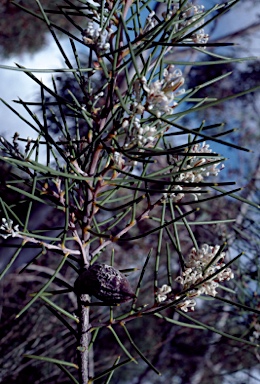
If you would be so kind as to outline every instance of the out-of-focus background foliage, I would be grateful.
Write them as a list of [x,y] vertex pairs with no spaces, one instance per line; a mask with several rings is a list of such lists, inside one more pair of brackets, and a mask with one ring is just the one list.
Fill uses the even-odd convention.
[[[148,327],[145,319],[140,319],[131,325],[130,330],[150,360],[164,375],[160,378],[140,361],[133,374],[131,365],[125,367],[123,373],[119,370],[113,378],[113,383],[149,384],[165,382],[175,384],[224,384],[260,383],[260,374],[257,368],[258,360],[254,349],[209,332],[179,327],[154,318],[149,320]],[[57,265],[50,252],[37,260],[21,276],[19,272],[24,264],[37,254],[36,249],[25,250],[17,262],[1,284],[1,326],[0,383],[11,384],[31,383],[36,384],[68,383],[69,381],[59,367],[53,370],[53,365],[27,360],[22,354],[45,354],[73,361],[76,343],[71,335],[44,304],[39,302],[19,319],[13,318],[28,300],[30,294],[41,287],[46,276],[52,275],[52,265]],[[207,204],[193,219],[217,220],[236,217],[236,222],[229,225],[195,226],[191,227],[199,243],[219,244],[227,239],[232,254],[244,251],[245,255],[237,265],[235,282],[230,285],[236,290],[237,302],[259,309],[259,268],[260,238],[259,217],[254,209],[235,200],[218,198],[211,206]],[[238,186],[244,187],[241,195],[257,203],[259,195],[260,162],[259,157],[260,123],[260,95],[255,93],[222,104],[185,119],[181,122],[192,127],[204,120],[209,124],[225,122],[227,128],[236,130],[229,138],[234,144],[251,149],[251,153],[232,150],[224,155],[231,158],[226,164],[225,177],[237,181]],[[43,22],[20,10],[7,0],[0,0],[0,53],[2,60],[19,55],[36,55],[48,41],[46,27]],[[228,41],[238,43],[240,46],[211,49],[217,53],[236,57],[260,54],[253,51],[260,36],[259,16],[251,20],[246,16],[253,13],[260,15],[260,5],[258,1],[244,0],[237,7],[238,20],[228,15],[217,21],[208,32],[212,41]],[[233,71],[229,77],[211,87],[202,88],[197,96],[222,98],[255,86],[259,80],[260,61],[252,61],[245,64],[231,64],[227,66],[185,67],[186,88],[205,82],[224,73]],[[201,300],[193,316],[226,332],[252,337],[257,318],[236,308]],[[97,341],[94,353],[99,355],[98,361],[105,367],[111,357],[115,358],[121,352],[116,348],[112,350],[110,341],[113,336],[108,330]],[[35,229],[59,228],[59,217],[53,217],[51,209],[40,209],[34,205]],[[115,245],[115,251],[135,255],[131,262],[137,263],[153,245],[150,241],[133,242],[131,246]],[[1,165],[0,194],[17,206],[16,211],[22,216],[25,197],[11,193],[5,187],[5,175],[13,171]],[[0,242],[0,268],[13,251],[13,242]],[[74,87],[71,77],[66,74],[55,77],[62,93]],[[76,30],[69,21],[50,12],[49,17],[65,29]],[[71,293],[63,296],[66,308],[72,312],[76,309],[76,296]],[[73,284],[75,276],[70,268],[63,267],[59,278]],[[186,50],[178,60],[189,58],[192,62],[199,58],[199,53]],[[151,292],[152,271],[147,273],[143,294]],[[18,3],[38,12],[37,4],[33,0],[19,1]],[[96,307],[92,310],[92,322],[102,317],[103,309]],[[186,239],[186,232],[183,228],[182,246],[188,253],[191,245]],[[53,1],[41,0],[44,7],[53,9]],[[169,309],[167,315],[178,321],[178,316]],[[225,20],[232,21],[230,34]],[[173,263],[173,270],[178,274],[178,265]],[[50,130],[56,134],[50,117]],[[108,262],[110,249],[103,259]],[[142,225],[136,231],[148,230]],[[134,273],[129,278],[136,284]],[[207,0],[206,7],[215,2]],[[222,147],[213,148],[221,153]],[[62,286],[57,279],[57,287]],[[1,120],[5,127],[3,114]],[[0,96],[4,98],[4,89]]]
[[[48,29],[45,23],[22,10],[14,5],[10,0],[0,0],[0,12],[1,16],[0,23],[0,53],[2,57],[11,57],[12,55],[31,54],[35,54],[42,48],[46,46]],[[70,31],[75,31],[75,27],[65,18],[61,18],[53,12],[54,7],[52,1],[46,0],[40,1],[44,8],[48,8],[53,11],[50,16],[50,20],[59,24],[60,27]],[[41,16],[37,3],[33,0],[18,0],[16,3],[31,10],[33,12]],[[66,3],[57,1],[54,5],[59,4],[66,9]],[[77,3],[77,1],[72,0],[71,3]]]

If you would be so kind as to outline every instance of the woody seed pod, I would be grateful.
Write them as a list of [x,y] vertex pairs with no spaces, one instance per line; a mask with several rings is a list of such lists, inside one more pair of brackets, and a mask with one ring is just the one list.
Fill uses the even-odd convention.
[[104,302],[111,303],[121,303],[126,302],[134,298],[135,296],[127,279],[123,274],[113,267],[105,264],[99,264],[95,263],[87,269],[84,270],[75,281],[74,288],[76,295],[87,294],[92,295]]

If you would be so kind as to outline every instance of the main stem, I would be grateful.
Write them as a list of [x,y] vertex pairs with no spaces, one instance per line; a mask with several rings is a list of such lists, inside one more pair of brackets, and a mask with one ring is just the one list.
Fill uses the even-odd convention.
[[84,303],[90,301],[89,295],[83,294],[78,297],[78,301],[79,319],[80,320],[78,328],[79,339],[78,352],[78,357],[80,369],[80,384],[88,384],[90,376],[89,361],[89,349],[90,335],[89,330],[90,326],[89,319],[89,306],[85,306]]
[[[83,294],[77,297],[78,301],[79,320],[80,320],[78,327],[78,358],[80,370],[80,384],[85,384],[89,383],[90,375],[90,360],[89,349],[90,335],[89,331],[90,325],[90,315],[89,306],[85,306],[83,303],[90,302],[90,296],[87,294]],[[92,215],[92,201],[93,197],[89,187],[87,191],[88,197],[88,202],[85,208],[85,213],[83,221],[84,223],[82,234],[83,234],[83,238],[81,242],[81,249],[82,253],[83,261],[85,268],[89,267],[90,258],[89,249],[89,243],[87,243],[89,239],[90,233],[84,230],[90,224]]]

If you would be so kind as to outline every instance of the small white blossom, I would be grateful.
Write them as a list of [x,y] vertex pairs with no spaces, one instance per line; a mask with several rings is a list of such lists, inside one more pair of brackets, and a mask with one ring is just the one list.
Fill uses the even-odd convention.
[[142,114],[144,113],[145,109],[145,107],[140,103],[134,102],[132,105],[133,111],[137,114],[143,115]]
[[94,97],[95,101],[96,100],[104,96],[104,92],[99,92],[101,93],[96,94]]
[[190,311],[194,311],[195,308],[194,308],[196,304],[196,301],[192,299],[190,300],[191,299],[186,299],[186,300],[176,305],[178,306],[175,306],[185,312],[188,312],[190,309]]
[[258,347],[255,348],[255,355],[259,362],[260,362],[259,346],[260,332],[260,323],[255,319],[254,323],[252,324],[255,330],[253,331],[252,336],[249,337],[249,340],[254,343],[258,344]]
[[196,32],[193,34],[192,35],[192,39],[194,43],[201,44],[206,44],[209,38],[209,35],[207,34],[205,34],[204,29],[200,29],[200,30]]
[[103,53],[107,52],[110,48],[109,40],[112,33],[112,29],[104,30],[102,33],[102,29],[99,27],[94,25],[93,21],[88,21],[87,26],[87,28],[83,31],[82,36],[83,34],[83,42],[87,45],[95,45],[98,53]]
[[2,224],[0,227],[0,231],[1,231],[5,232],[3,233],[0,232],[0,236],[6,239],[11,236],[11,237],[15,237],[16,235],[19,231],[19,225],[15,225],[13,228],[13,221],[9,219],[3,218],[2,219]]
[[258,342],[258,340],[260,337],[260,323],[255,322],[257,323],[254,324],[254,328],[255,330],[253,332],[252,336],[250,337],[250,341],[254,342]]
[[125,164],[125,161],[123,157],[122,153],[120,153],[116,151],[113,154],[113,158],[115,165],[119,167],[121,170]]
[[123,119],[122,127],[125,129],[129,127],[129,120],[125,119],[124,121]]
[[155,27],[158,23],[155,17],[153,16],[155,16],[155,12],[153,10],[148,16],[146,19],[145,24],[143,31],[143,33],[145,33],[149,31]]
[[167,298],[167,294],[171,292],[172,291],[171,287],[165,284],[160,288],[159,288],[156,294],[156,299],[158,303],[160,303],[166,300]]

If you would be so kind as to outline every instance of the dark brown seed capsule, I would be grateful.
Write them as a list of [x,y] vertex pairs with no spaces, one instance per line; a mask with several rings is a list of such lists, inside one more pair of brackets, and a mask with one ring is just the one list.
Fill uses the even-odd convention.
[[119,303],[126,302],[134,298],[135,296],[127,279],[123,274],[113,267],[105,264],[99,264],[95,263],[87,269],[84,270],[79,276],[75,282],[74,287],[75,292],[77,295],[86,294],[92,295],[104,302],[113,303]]

